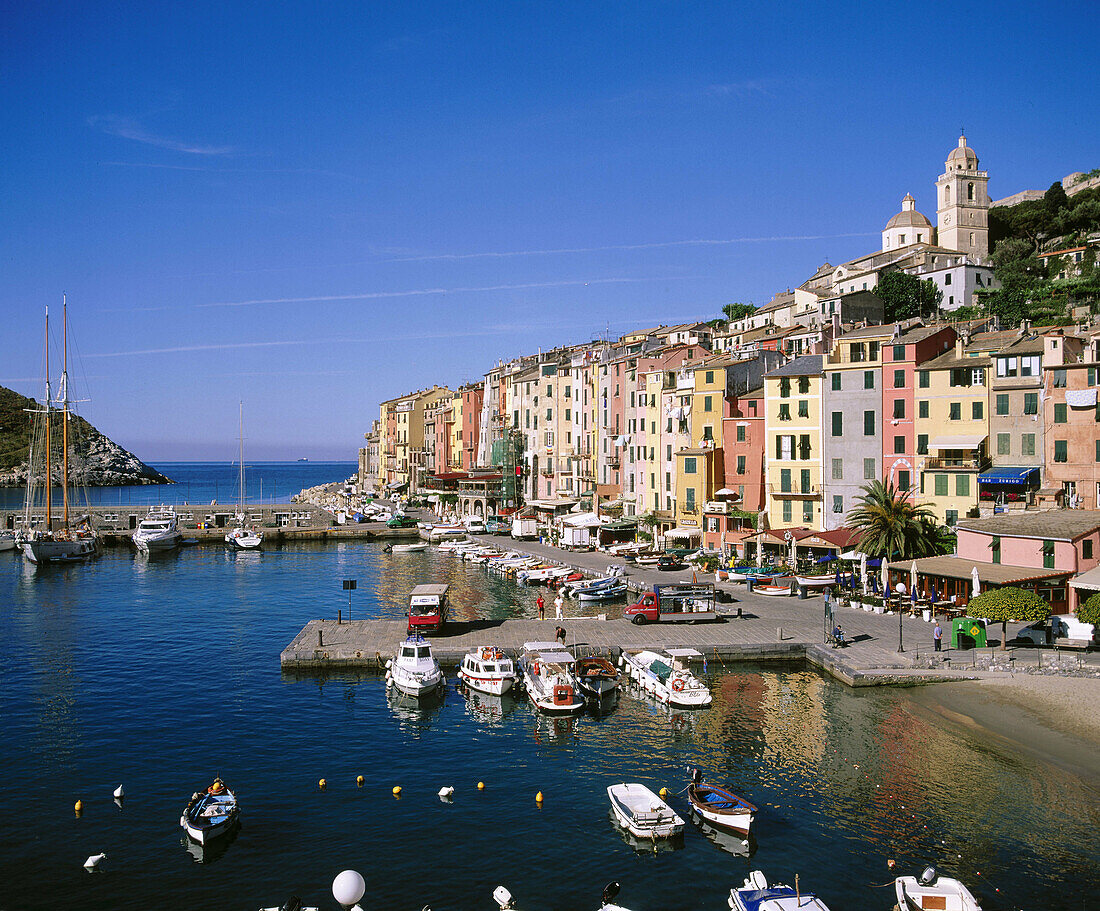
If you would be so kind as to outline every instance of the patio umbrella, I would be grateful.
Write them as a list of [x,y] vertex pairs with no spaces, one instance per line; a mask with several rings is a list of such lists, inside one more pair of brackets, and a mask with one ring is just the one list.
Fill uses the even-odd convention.
[[917,601],[917,592],[915,586],[910,588],[910,599],[913,604]]
[[874,575],[871,575],[870,580],[871,590],[874,595],[878,595],[880,590],[878,583],[878,577]]
[[888,562],[885,556],[881,561],[881,582],[884,595],[889,595],[889,585]]
[[867,584],[867,555],[861,552],[860,557],[860,578],[862,587],[866,592]]
[[835,585],[839,590],[842,585],[842,581],[840,571],[838,567],[835,572]]
[[917,566],[915,560],[911,563],[910,574],[910,588],[915,590],[917,586]]
[[976,597],[980,595],[980,581],[977,567],[975,565],[972,569],[971,577],[972,581],[972,597]]
[[934,585],[932,591],[931,599],[933,603],[936,603],[939,599],[938,591]]

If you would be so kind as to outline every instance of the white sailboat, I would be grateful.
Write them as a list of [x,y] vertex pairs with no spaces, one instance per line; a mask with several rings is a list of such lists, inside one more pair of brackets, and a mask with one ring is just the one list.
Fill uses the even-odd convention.
[[[97,541],[87,516],[74,526],[70,516],[69,453],[69,428],[70,420],[67,366],[67,304],[63,296],[63,369],[58,396],[62,425],[62,518],[60,526],[55,528],[52,498],[52,433],[53,415],[59,410],[54,407],[49,371],[49,317],[46,309],[45,396],[41,408],[33,409],[36,419],[29,453],[24,522],[21,532],[23,555],[33,563],[76,562],[94,557],[97,552]],[[39,528],[34,514],[35,510],[45,507],[44,523]]]
[[232,547],[240,549],[257,549],[261,546],[263,539],[263,533],[254,527],[245,527],[245,466],[243,456],[243,401],[240,405],[239,432],[240,443],[239,454],[239,485],[238,512],[236,516],[236,526],[229,530],[225,536],[225,542]]

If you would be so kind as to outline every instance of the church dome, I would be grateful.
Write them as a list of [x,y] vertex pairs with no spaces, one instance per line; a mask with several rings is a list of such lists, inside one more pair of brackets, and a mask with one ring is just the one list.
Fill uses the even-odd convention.
[[897,228],[911,227],[932,228],[931,222],[921,213],[915,210],[915,199],[907,193],[902,202],[902,211],[891,218],[887,224],[886,230]]
[[965,136],[960,136],[958,146],[951,151],[946,161],[947,171],[960,169],[967,170],[977,170],[979,160],[973,149],[967,146]]

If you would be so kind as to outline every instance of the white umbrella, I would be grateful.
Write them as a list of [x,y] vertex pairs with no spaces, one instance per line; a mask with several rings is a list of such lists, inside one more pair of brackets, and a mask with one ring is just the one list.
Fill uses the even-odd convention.
[[971,575],[972,581],[972,597],[978,597],[980,594],[980,581],[977,567],[973,566]]
[[910,586],[913,591],[917,588],[917,566],[915,560],[911,563],[910,572]]
[[852,550],[841,553],[837,559],[852,561],[860,558],[860,553],[855,550]]
[[881,578],[882,590],[884,598],[889,594],[889,570],[888,561],[884,556],[881,560]]
[[864,593],[866,593],[868,584],[867,567],[867,555],[862,553],[860,555],[860,575],[861,583]]

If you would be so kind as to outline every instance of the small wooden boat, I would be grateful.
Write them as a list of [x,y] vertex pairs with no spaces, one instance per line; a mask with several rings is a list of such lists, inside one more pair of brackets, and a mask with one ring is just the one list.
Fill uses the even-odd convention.
[[618,823],[636,837],[652,839],[674,837],[683,833],[684,821],[660,797],[643,784],[635,783],[623,783],[607,787],[607,791],[613,812]]
[[619,688],[619,673],[612,663],[608,659],[596,656],[578,658],[574,666],[574,675],[582,691],[594,698],[603,700],[616,694]]
[[981,907],[971,892],[959,881],[953,878],[938,876],[934,867],[929,866],[922,873],[919,879],[911,876],[902,876],[895,879],[897,907],[901,911],[922,911],[922,909],[942,909],[942,911],[981,911]]
[[758,584],[754,585],[752,590],[754,594],[759,594],[769,596],[773,596],[790,595],[791,589],[789,581],[784,584]]
[[829,911],[827,905],[813,894],[781,884],[768,885],[766,878],[762,872],[758,870],[751,872],[742,887],[731,890],[728,902],[731,911],[791,911],[796,908],[800,911]]
[[203,792],[194,792],[180,819],[180,824],[189,837],[200,844],[206,844],[229,833],[239,820],[239,806],[235,795],[220,778],[215,778],[214,782]]
[[627,595],[627,587],[625,583],[620,581],[616,584],[594,589],[587,589],[576,592],[574,596],[576,600],[590,602],[600,602],[613,600]]
[[703,819],[714,826],[737,834],[747,838],[757,808],[726,789],[704,782],[697,768],[692,774],[692,780],[688,787],[687,795],[693,810]]
[[835,585],[835,575],[828,575],[802,576],[798,575],[794,577],[800,587],[810,589],[821,589]]

